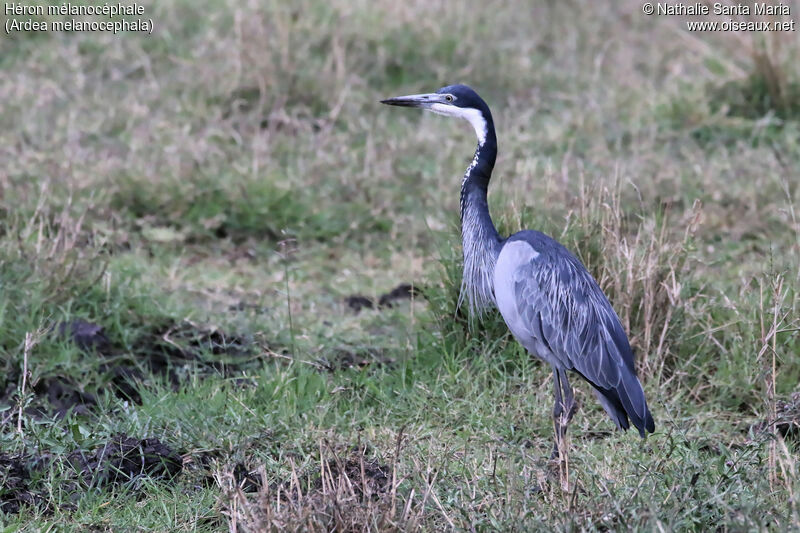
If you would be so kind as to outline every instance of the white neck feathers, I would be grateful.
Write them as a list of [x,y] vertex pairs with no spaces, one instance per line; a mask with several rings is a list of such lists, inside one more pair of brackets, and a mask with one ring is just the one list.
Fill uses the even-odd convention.
[[431,106],[430,109],[433,112],[441,115],[457,117],[467,120],[473,127],[477,136],[479,145],[483,145],[487,134],[487,125],[482,113],[478,109],[472,108],[461,108],[456,106],[437,103]]

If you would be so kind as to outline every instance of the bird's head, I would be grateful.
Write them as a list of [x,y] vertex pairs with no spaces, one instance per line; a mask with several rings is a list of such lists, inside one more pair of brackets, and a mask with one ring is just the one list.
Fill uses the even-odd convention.
[[444,87],[433,93],[402,96],[386,99],[380,102],[389,105],[419,108],[442,115],[462,118],[468,121],[474,128],[480,144],[485,141],[488,131],[493,127],[491,113],[486,103],[473,89],[466,85],[458,84]]

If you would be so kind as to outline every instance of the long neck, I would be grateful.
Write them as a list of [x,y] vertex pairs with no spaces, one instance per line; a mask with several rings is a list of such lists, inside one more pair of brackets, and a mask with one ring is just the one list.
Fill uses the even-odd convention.
[[493,124],[490,118],[486,123],[486,131],[485,136],[478,145],[472,163],[465,173],[461,188],[461,223],[464,266],[459,304],[467,297],[471,313],[480,313],[488,307],[494,304],[493,277],[495,263],[501,247],[501,239],[490,217],[487,199],[488,186],[497,154],[497,142]]

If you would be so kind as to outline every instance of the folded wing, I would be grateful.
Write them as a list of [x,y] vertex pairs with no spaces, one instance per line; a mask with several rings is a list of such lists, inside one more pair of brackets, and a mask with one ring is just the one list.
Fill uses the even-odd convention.
[[641,384],[636,376],[632,352],[626,335],[614,310],[598,285],[580,261],[556,241],[539,232],[525,231],[514,235],[508,239],[498,257],[495,275],[495,295],[498,306],[514,336],[532,353],[560,368],[574,370],[594,387],[598,399],[614,422],[622,429],[629,428],[629,419],[642,435],[654,431],[654,421],[649,411]]

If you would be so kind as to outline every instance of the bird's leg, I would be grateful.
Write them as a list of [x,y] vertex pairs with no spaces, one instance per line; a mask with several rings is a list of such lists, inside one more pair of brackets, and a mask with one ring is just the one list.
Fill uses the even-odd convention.
[[555,437],[554,449],[551,455],[551,459],[555,459],[567,451],[562,449],[565,445],[565,438],[568,425],[576,410],[576,406],[573,391],[568,381],[565,371],[554,368],[554,381],[555,403],[553,413]]
[[573,392],[569,384],[565,371],[554,368],[554,379],[555,401],[553,414],[554,420],[555,440],[554,447],[551,457],[551,461],[557,460],[558,470],[561,487],[566,492],[570,491],[569,474],[569,447],[566,437],[567,427],[576,409]]
[[575,401],[573,391],[570,385],[565,371],[560,371],[561,387],[562,385],[564,399],[563,403],[565,414],[564,419],[565,432],[566,430],[566,426],[569,424],[577,409],[577,405]]
[[556,460],[559,456],[559,449],[561,445],[562,437],[560,420],[563,413],[562,391],[559,376],[559,370],[553,368],[554,394],[553,420],[554,424],[554,434],[555,440],[553,450],[551,454],[551,460]]

